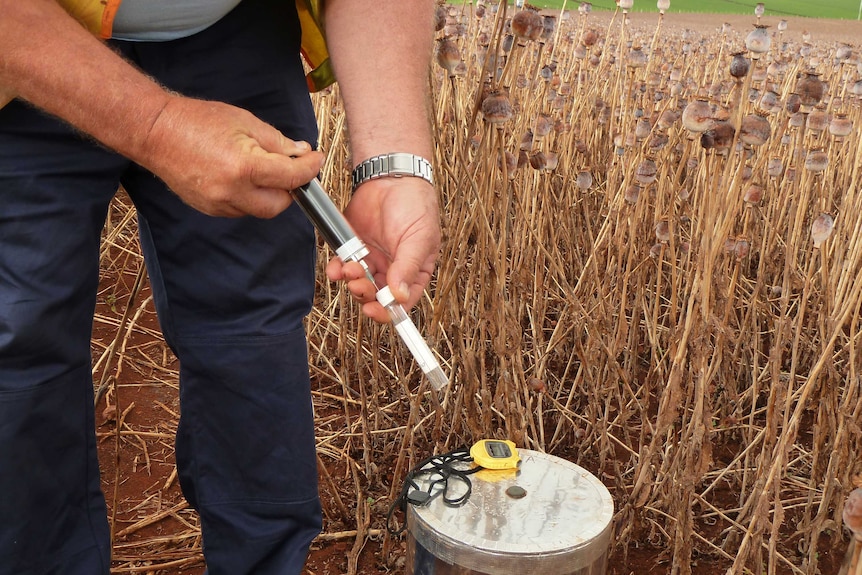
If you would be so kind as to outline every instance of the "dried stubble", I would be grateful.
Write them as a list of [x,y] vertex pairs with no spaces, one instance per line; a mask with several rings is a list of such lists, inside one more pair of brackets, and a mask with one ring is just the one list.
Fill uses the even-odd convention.
[[[510,438],[525,447],[552,451],[585,463],[616,489],[618,553],[646,530],[673,550],[673,573],[690,573],[694,554],[713,554],[738,573],[764,565],[769,572],[815,573],[821,534],[832,532],[852,474],[859,471],[859,308],[862,298],[860,230],[860,121],[858,48],[821,43],[791,44],[764,27],[740,32],[725,26],[711,37],[672,29],[672,18],[659,19],[654,29],[635,29],[623,13],[604,20],[589,11],[542,15],[541,33],[536,15],[513,14],[510,5],[447,6],[440,36],[462,62],[434,68],[431,79],[445,235],[439,270],[417,320],[450,369],[454,383],[439,403],[405,399],[421,376],[385,330],[365,326],[329,286],[322,320],[315,341],[321,350],[338,350],[339,372],[323,371],[361,399],[363,414],[373,396],[389,430],[406,421],[393,437],[380,434],[374,422],[357,424],[374,456],[396,456],[400,473],[418,445],[423,452],[446,449],[487,436]],[[332,170],[326,176],[347,194],[347,181]],[[811,130],[808,120],[821,111],[827,123]],[[341,132],[322,132],[326,150],[341,153],[327,143]],[[696,122],[690,129],[686,108],[697,104]],[[823,213],[833,222],[828,237],[822,236]]]

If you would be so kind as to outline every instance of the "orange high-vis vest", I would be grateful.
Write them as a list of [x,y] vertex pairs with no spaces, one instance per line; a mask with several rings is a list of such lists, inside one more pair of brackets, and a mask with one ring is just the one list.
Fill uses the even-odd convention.
[[[323,23],[323,0],[295,0],[302,31],[301,50],[309,69],[307,76],[309,90],[318,91],[332,84],[335,80],[324,36]],[[65,10],[95,35],[106,40],[111,37],[114,18],[122,0],[58,0]],[[0,107],[10,100],[14,94],[0,85]]]

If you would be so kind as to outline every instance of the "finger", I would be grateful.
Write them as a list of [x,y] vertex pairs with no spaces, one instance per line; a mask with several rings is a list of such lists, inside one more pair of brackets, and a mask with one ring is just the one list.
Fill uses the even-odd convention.
[[319,152],[309,152],[299,156],[291,157],[278,153],[253,154],[249,160],[249,180],[253,185],[263,188],[273,188],[285,190],[292,190],[309,182],[319,173],[322,166],[324,156]]
[[376,300],[365,304],[362,307],[362,313],[377,323],[389,323],[391,320],[388,313]]
[[231,207],[235,209],[237,213],[233,214],[223,214],[230,216],[249,215],[265,219],[273,218],[284,211],[292,203],[292,196],[286,189],[261,188],[253,188],[237,196],[231,203]]
[[275,153],[291,156],[300,156],[312,150],[312,146],[307,142],[299,140],[293,140],[289,138],[269,124],[262,123],[252,128],[249,134],[265,151]]
[[[365,266],[355,261],[344,263],[344,276],[346,280],[355,280],[368,277]],[[368,272],[373,274],[373,266],[368,266]]]
[[365,304],[371,302],[376,301],[376,296],[377,290],[375,285],[369,280],[363,277],[363,278],[347,282],[347,287],[350,292],[352,297],[361,303]]
[[336,256],[330,259],[325,269],[325,272],[330,281],[337,282],[343,280],[343,269],[344,265],[342,261],[339,257]]

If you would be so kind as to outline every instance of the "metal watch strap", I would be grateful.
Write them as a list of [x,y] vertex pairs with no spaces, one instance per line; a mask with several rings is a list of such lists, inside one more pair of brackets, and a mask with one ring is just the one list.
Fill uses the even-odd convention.
[[423,157],[408,153],[389,153],[370,158],[357,165],[352,172],[352,181],[354,190],[367,181],[384,177],[419,177],[433,185],[432,165]]

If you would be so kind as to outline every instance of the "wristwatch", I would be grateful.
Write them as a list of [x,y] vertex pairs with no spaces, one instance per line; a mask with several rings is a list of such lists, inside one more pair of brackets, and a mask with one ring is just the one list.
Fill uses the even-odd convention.
[[355,190],[362,184],[370,180],[386,177],[419,177],[433,185],[433,178],[432,167],[429,161],[420,156],[408,153],[390,153],[372,157],[360,163],[352,172],[353,189]]

